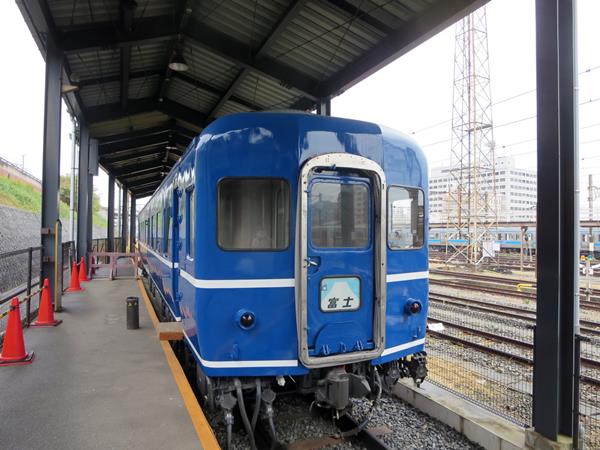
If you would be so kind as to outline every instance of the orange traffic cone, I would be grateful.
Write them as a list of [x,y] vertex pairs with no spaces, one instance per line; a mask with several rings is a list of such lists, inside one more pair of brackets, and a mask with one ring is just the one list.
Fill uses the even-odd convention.
[[85,282],[90,281],[88,277],[87,278],[87,274],[84,257],[82,256],[81,258],[79,272],[79,281],[81,282]]
[[59,325],[63,320],[56,320],[54,317],[54,312],[53,307],[52,296],[50,288],[49,280],[46,278],[44,282],[39,306],[38,319],[30,325],[33,327],[51,327]]
[[33,361],[34,353],[27,353],[25,350],[23,332],[21,320],[19,302],[16,296],[12,301],[9,314],[4,343],[0,357],[0,366],[17,365],[22,365],[29,364]]
[[69,287],[67,291],[70,292],[82,291],[83,289],[80,285],[78,272],[77,267],[75,260],[74,259],[72,266],[72,272]]

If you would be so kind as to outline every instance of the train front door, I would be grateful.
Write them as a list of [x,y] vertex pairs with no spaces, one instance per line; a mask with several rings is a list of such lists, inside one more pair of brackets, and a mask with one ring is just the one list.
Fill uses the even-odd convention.
[[305,357],[317,365],[322,361],[341,362],[370,357],[382,349],[381,305],[382,283],[380,240],[382,219],[381,206],[382,184],[378,176],[374,176],[367,171],[354,168],[355,158],[365,159],[357,156],[344,154],[342,160],[350,159],[349,168],[338,165],[317,167],[306,174],[302,215],[302,268],[306,278],[301,289],[304,304],[305,334],[303,341]]

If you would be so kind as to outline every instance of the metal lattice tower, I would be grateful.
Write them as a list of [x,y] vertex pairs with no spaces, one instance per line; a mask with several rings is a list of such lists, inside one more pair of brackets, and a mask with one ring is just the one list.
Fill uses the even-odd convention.
[[497,208],[495,158],[487,33],[487,25],[485,8],[480,8],[459,22],[456,27],[451,152],[448,187],[447,216],[448,227],[446,248],[454,250],[449,260],[478,264],[484,257],[492,255],[494,239],[497,226]]

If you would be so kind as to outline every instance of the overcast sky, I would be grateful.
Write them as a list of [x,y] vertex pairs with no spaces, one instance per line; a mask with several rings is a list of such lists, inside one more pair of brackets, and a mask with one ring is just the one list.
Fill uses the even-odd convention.
[[[449,161],[454,51],[454,30],[452,26],[335,99],[332,105],[333,115],[364,120],[382,124],[413,135],[423,147],[432,167]],[[495,142],[498,156],[514,155],[521,167],[535,168],[536,161],[535,122],[535,93],[522,94],[535,88],[535,33],[534,0],[492,0],[487,7],[487,13]],[[14,1],[0,1],[1,56],[7,70],[0,71],[0,85],[4,86],[0,114],[0,156],[20,165],[24,156],[25,169],[41,178],[45,70],[43,60]],[[580,133],[581,179],[582,187],[586,186],[588,174],[593,172],[600,187],[600,106],[600,27],[596,24],[600,13],[600,0],[579,0],[578,29],[580,85]],[[61,173],[68,173],[70,166],[70,134],[72,126],[68,115],[63,108]],[[103,204],[107,204],[107,176],[103,173],[94,179]]]

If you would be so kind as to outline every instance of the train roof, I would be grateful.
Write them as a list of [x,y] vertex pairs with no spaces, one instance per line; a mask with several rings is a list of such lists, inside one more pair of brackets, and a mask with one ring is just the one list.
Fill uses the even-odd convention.
[[191,152],[210,152],[212,146],[207,144],[212,141],[227,140],[234,145],[236,140],[255,145],[262,140],[270,140],[280,148],[282,152],[297,152],[299,164],[316,155],[313,148],[316,141],[319,148],[327,147],[328,153],[341,152],[355,152],[384,164],[384,155],[388,152],[410,149],[417,170],[427,174],[427,163],[424,153],[412,137],[391,128],[373,123],[359,120],[314,114],[292,110],[238,113],[231,114],[215,120],[190,142],[185,152],[155,192],[159,193],[163,186],[172,182],[174,175]]

